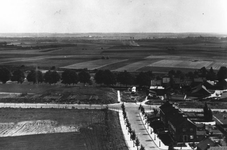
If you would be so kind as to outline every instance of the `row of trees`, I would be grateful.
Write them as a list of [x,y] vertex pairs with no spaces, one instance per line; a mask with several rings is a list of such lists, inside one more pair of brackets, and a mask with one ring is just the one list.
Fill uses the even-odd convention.
[[[43,74],[41,71],[36,69],[37,70],[32,70],[27,74],[27,78],[26,76],[28,82],[36,83],[40,83],[45,82],[45,83],[54,84],[62,80],[62,83],[67,84],[76,84],[79,82],[86,84],[91,82],[90,78],[91,78],[89,73],[85,70],[80,71],[78,74],[74,71],[72,70],[65,70],[61,75],[55,70],[50,70]],[[5,83],[10,80],[12,81],[16,81],[19,83],[23,83],[25,78],[25,73],[19,69],[14,71],[11,73],[8,69],[4,68],[0,68],[0,81],[3,83]]]
[[141,72],[137,75],[133,75],[133,74],[126,71],[117,73],[114,73],[109,70],[98,70],[95,75],[94,78],[96,82],[96,83],[100,84],[111,85],[116,85],[114,84],[119,83],[126,86],[130,85],[134,85],[136,84],[140,86],[149,86],[151,80],[154,76],[151,71],[145,72]]
[[[3,84],[10,80],[12,81],[16,81],[19,83],[23,83],[25,78],[26,77],[28,82],[36,83],[40,83],[45,82],[45,83],[54,84],[60,81],[60,80],[65,84],[76,84],[79,82],[86,84],[86,83],[91,84],[91,78],[90,74],[87,70],[83,70],[78,73],[76,71],[72,70],[66,70],[60,75],[55,69],[51,69],[45,73],[44,74],[39,70],[37,69],[29,71],[30,72],[25,77],[25,73],[19,69],[14,71],[11,73],[8,69],[4,68],[0,68],[0,80]],[[149,87],[150,81],[153,75],[152,72],[142,72],[135,76],[130,73],[126,71],[117,73],[114,73],[109,70],[98,70],[95,75],[94,79],[97,84],[102,84],[110,86],[110,85],[114,85],[117,83],[119,83],[126,86],[131,85],[137,84],[142,86],[144,85],[148,85]]]
[[[155,76],[151,71],[143,72],[138,73],[140,74],[134,75],[126,71],[122,72],[115,73],[110,71],[111,70],[98,70],[95,75],[94,79],[97,84],[102,84],[110,86],[110,85],[114,85],[117,83],[119,83],[126,86],[130,85],[149,86],[150,86],[150,83],[151,79],[162,79],[158,76]],[[90,77],[91,79],[91,77],[88,71],[87,70],[83,70],[78,73],[78,74],[73,70],[65,70],[60,77],[60,74],[54,69],[56,68],[52,68],[44,74],[40,71],[38,69],[30,71],[27,76],[27,80],[30,82],[36,83],[45,82],[51,84],[57,83],[58,81],[62,80],[62,83],[67,84],[76,84],[79,82],[86,84],[87,83],[91,83]],[[176,77],[183,78],[187,77],[192,79],[198,77],[204,77],[208,79],[209,80],[214,80],[218,79],[220,82],[224,81],[227,77],[227,68],[225,67],[221,67],[217,73],[211,68],[208,70],[204,67],[199,70],[192,72],[184,73],[178,70],[177,71],[173,70],[169,71],[168,76],[171,77]],[[0,68],[0,82],[5,83],[9,80],[16,81],[19,83],[23,83],[25,78],[25,76],[24,72],[20,70],[16,70],[11,73],[8,69],[4,68]]]
[[127,117],[127,114],[125,110],[125,106],[123,102],[121,106],[124,120],[125,120],[126,126],[130,135],[130,138],[133,142],[133,147],[135,143],[135,146],[136,144],[137,150],[138,150],[139,145],[140,146],[140,150],[145,150],[144,146],[142,144],[141,146],[138,138],[137,138],[134,130],[132,130],[131,125]]

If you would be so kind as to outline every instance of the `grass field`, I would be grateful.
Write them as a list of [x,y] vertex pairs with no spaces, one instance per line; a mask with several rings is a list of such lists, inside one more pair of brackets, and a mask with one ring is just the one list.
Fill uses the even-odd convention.
[[[125,143],[124,138],[122,134],[119,122],[118,113],[116,112],[108,111],[108,123],[104,120],[106,113],[101,110],[72,110],[38,109],[0,109],[0,119],[4,124],[0,123],[0,132],[3,128],[3,125],[6,129],[6,123],[16,123],[24,121],[45,120],[49,120],[57,122],[57,126],[63,125],[68,126],[74,126],[79,127],[79,130],[75,132],[64,132],[58,133],[58,132],[46,134],[34,134],[22,136],[17,136],[1,137],[0,145],[2,150],[46,150],[70,150],[74,149],[79,150],[127,150]],[[41,128],[34,128],[34,124],[30,123],[27,129],[32,129],[38,132]],[[28,133],[32,130],[27,130]],[[48,127],[43,129],[48,129]]]

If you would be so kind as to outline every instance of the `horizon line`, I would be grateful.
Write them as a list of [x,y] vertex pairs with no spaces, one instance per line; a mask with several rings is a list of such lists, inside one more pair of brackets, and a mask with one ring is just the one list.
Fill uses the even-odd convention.
[[138,34],[145,34],[149,33],[147,34],[157,33],[172,34],[186,34],[184,33],[190,34],[188,33],[193,34],[200,34],[198,33],[207,34],[227,34],[227,33],[213,32],[202,32],[204,31],[198,32],[188,32],[190,31],[186,32],[165,32],[159,31],[161,32],[71,32],[73,33],[67,32],[0,32],[0,34],[116,34],[114,33],[121,34],[127,34],[131,33]]

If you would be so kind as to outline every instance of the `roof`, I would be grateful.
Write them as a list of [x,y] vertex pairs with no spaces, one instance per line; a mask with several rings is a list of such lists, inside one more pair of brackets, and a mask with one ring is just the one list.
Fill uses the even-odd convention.
[[192,87],[192,92],[191,93],[193,94],[198,93],[203,94],[201,93],[206,94],[210,94],[212,93],[208,90],[207,90],[205,86],[201,84],[199,84],[199,85],[193,88]]
[[205,138],[204,140],[200,141],[198,145],[197,146],[198,149],[201,150],[207,150],[208,145],[213,146],[216,144],[209,138]]
[[172,104],[169,101],[165,102],[162,106],[161,104],[160,109],[164,114],[168,120],[173,126],[177,128],[179,126],[186,121],[191,122],[189,123],[194,124],[194,123],[190,121],[192,120],[189,120],[183,112],[177,107]]
[[174,110],[172,109],[175,109],[169,101],[166,101],[164,104],[159,107],[161,111],[165,114],[167,114],[172,111]]
[[162,86],[150,86],[151,91],[153,89],[166,89]]

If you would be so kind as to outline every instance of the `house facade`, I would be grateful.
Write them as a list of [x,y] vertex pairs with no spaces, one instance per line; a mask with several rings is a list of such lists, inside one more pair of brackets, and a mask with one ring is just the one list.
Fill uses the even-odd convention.
[[161,106],[160,107],[160,118],[161,120],[169,131],[170,135],[175,142],[192,142],[196,141],[197,135],[196,137],[197,128],[195,124],[178,108],[169,102],[167,101]]

